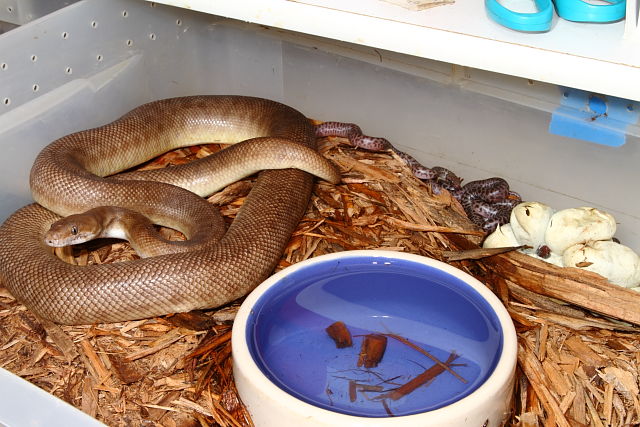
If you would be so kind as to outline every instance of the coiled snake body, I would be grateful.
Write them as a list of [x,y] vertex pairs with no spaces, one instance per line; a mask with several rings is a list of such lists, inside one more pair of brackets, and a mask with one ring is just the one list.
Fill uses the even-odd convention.
[[[314,160],[315,140],[313,127],[303,115],[287,106],[263,99],[229,96],[195,96],[162,100],[143,105],[108,125],[66,136],[52,143],[41,152],[33,165],[30,182],[34,198],[39,204],[28,205],[15,213],[0,227],[0,278],[4,286],[20,301],[40,316],[63,324],[81,324],[119,321],[218,306],[243,296],[268,276],[278,262],[292,232],[306,209],[312,186],[312,175],[294,168],[299,163],[313,163],[332,181],[340,180],[337,171]],[[67,264],[56,257],[43,241],[43,236],[60,215],[71,215],[102,205],[114,205],[141,212],[156,223],[178,229],[199,245],[195,250],[145,258],[129,262],[78,267]],[[276,163],[287,169],[262,171],[233,224],[226,231],[219,213],[204,199],[188,191],[170,184],[175,183],[203,195],[210,193],[221,185],[203,182],[202,169],[213,168],[205,158],[193,165],[174,167],[166,177],[160,171],[152,178],[169,183],[147,181],[149,174],[126,176],[126,180],[102,177],[124,170],[170,149],[200,142],[235,142],[257,137],[267,137],[258,141],[274,147]],[[277,148],[286,143],[307,147],[288,166],[288,150],[278,152]],[[224,164],[255,155],[241,147],[239,151],[222,160]]]
[[[365,136],[357,125],[329,121],[315,127],[300,113],[285,105],[264,99],[234,96],[194,96],[157,101],[138,107],[118,120],[101,127],[68,135],[47,146],[38,156],[31,171],[30,184],[36,203],[18,210],[0,228],[0,283],[36,314],[59,323],[80,324],[129,320],[197,309],[217,307],[245,295],[272,272],[309,201],[312,185],[310,172],[334,183],[341,179],[333,165],[316,154],[315,136],[340,136],[348,138],[352,145],[374,151],[393,150],[411,169],[414,175],[432,186],[433,192],[446,187],[462,204],[471,219],[488,231],[508,221],[510,211],[519,198],[500,177],[461,185],[461,179],[443,167],[425,167],[409,155],[393,147],[385,138]],[[58,221],[61,216],[75,215],[91,209],[91,222],[94,218],[137,217],[149,218],[133,248],[146,258],[129,262],[78,267],[62,262],[45,243],[58,245]],[[108,178],[171,149],[203,142],[239,143],[207,158],[167,169],[126,173]],[[228,231],[216,209],[200,196],[206,196],[232,182],[263,169],[280,169],[263,171]],[[173,227],[188,236],[187,242],[164,242],[150,223]],[[71,235],[79,232],[73,225]]]

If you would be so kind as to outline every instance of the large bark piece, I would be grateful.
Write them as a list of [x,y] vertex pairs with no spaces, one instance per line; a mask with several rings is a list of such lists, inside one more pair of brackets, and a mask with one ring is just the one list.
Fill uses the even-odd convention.
[[561,268],[518,252],[512,252],[487,258],[483,262],[497,274],[502,277],[536,293],[559,299],[596,312],[634,324],[640,325],[640,293],[610,283],[600,275],[576,268]]

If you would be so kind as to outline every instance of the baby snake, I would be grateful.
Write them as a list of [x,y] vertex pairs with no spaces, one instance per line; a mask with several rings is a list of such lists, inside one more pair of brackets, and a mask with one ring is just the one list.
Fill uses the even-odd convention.
[[498,226],[509,222],[512,209],[521,202],[521,196],[510,190],[507,181],[499,177],[495,177],[470,182],[462,186],[462,180],[451,171],[443,167],[437,166],[429,168],[423,165],[410,155],[397,149],[386,138],[368,136],[363,134],[359,126],[353,123],[331,122],[325,122],[316,126],[316,136],[340,136],[348,139],[351,145],[371,151],[392,151],[410,168],[414,176],[429,185],[434,193],[439,194],[442,189],[448,190],[461,204],[470,220],[488,233],[493,232]]
[[[219,306],[245,295],[272,272],[309,202],[313,179],[309,173],[289,167],[305,167],[333,182],[340,181],[336,168],[316,155],[314,128],[302,114],[287,106],[264,99],[233,96],[194,96],[156,101],[140,106],[112,123],[63,137],[43,149],[34,163],[29,180],[35,202],[17,211],[0,228],[0,281],[16,298],[39,316],[63,324],[81,324],[122,321]],[[76,214],[98,206],[111,205],[138,211],[155,223],[176,228],[190,238],[184,247],[196,242],[196,249],[119,263],[73,266],[58,259],[44,243],[45,233],[60,216]],[[261,173],[228,231],[217,209],[200,196],[208,194],[226,183],[211,183],[209,169],[216,170],[220,164],[233,171],[231,178],[253,173],[246,169],[246,161],[263,155],[246,144],[219,156],[210,156],[190,164],[168,168],[168,172],[154,172],[126,175],[125,179],[104,177],[127,169],[173,148],[204,142],[235,142],[264,136],[259,141],[272,156],[267,166],[277,163],[282,170],[266,170]],[[291,152],[291,144],[302,149]]]

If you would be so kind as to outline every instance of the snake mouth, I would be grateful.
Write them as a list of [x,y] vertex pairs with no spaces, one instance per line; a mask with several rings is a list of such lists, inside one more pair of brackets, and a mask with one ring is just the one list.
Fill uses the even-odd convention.
[[90,232],[77,232],[77,234],[64,237],[60,237],[52,234],[51,235],[49,231],[44,237],[44,242],[47,246],[54,247],[62,247],[79,244],[87,242],[96,238],[95,234]]

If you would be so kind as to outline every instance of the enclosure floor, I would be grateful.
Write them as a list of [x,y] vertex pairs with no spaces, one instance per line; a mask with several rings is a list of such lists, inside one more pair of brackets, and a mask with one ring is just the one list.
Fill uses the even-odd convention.
[[[128,322],[74,327],[58,326],[36,317],[0,287],[0,365],[111,426],[195,426],[199,425],[250,426],[252,421],[238,398],[232,375],[230,334],[233,318],[240,301],[221,309]],[[532,292],[494,274],[491,259],[450,262],[481,280],[500,297],[513,318],[519,337],[518,367],[512,415],[507,425],[526,426],[623,426],[640,424],[640,404],[638,400],[638,369],[640,365],[640,327],[599,316],[587,310]],[[277,269],[321,254],[354,249],[382,249],[409,252],[444,260],[447,252],[477,247],[482,235],[466,218],[459,204],[446,193],[434,196],[394,155],[354,150],[338,138],[321,141],[321,152],[338,164],[343,173],[343,182],[336,186],[318,181],[306,214],[290,241]],[[136,258],[126,242],[91,244],[70,251],[60,251],[59,255],[76,264],[119,262]],[[235,183],[209,199],[219,207],[226,220],[232,221],[254,182],[250,179]],[[143,167],[152,168],[182,163],[218,150],[218,146],[206,145],[170,152]],[[169,229],[162,231],[176,240],[182,237]]]

